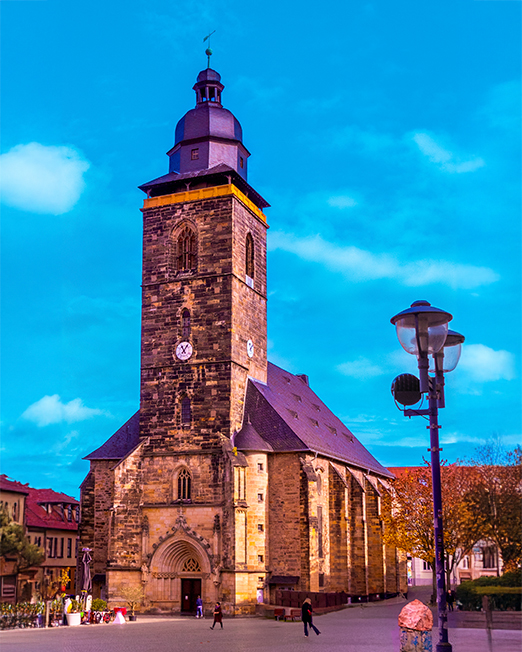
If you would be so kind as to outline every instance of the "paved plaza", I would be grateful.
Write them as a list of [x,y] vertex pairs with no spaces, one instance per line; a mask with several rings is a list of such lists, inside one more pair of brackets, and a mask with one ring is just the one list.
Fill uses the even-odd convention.
[[[405,600],[389,604],[375,604],[349,608],[344,610],[315,617],[314,622],[321,631],[321,635],[310,634],[308,639],[304,638],[302,623],[279,622],[260,618],[224,619],[224,629],[209,630],[211,619],[198,619],[187,617],[175,617],[169,618],[140,616],[138,622],[121,625],[95,625],[35,630],[0,631],[0,648],[2,652],[204,652],[251,652],[273,650],[292,652],[310,649],[323,650],[329,652],[347,651],[354,652],[399,652],[399,633],[397,618]],[[454,652],[519,652],[522,648],[522,631],[496,630],[492,631],[493,645],[490,649],[485,629],[450,629],[449,633]],[[437,634],[434,630],[434,645]]]

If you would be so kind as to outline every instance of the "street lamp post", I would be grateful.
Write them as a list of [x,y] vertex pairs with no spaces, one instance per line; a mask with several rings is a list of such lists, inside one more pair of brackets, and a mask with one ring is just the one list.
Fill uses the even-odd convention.
[[[410,307],[392,318],[390,322],[396,326],[399,341],[404,349],[417,357],[419,373],[418,399],[425,393],[428,398],[428,410],[412,409],[404,410],[405,416],[429,416],[430,444],[435,546],[435,565],[437,585],[437,598],[439,641],[436,647],[436,652],[452,652],[452,647],[448,640],[443,526],[440,463],[438,409],[444,407],[444,373],[453,370],[458,363],[463,336],[447,328],[452,318],[451,314],[433,307],[427,301],[416,301]],[[397,399],[400,381],[405,376],[398,376],[393,387]],[[408,403],[404,398],[404,404],[410,405],[417,401],[409,395]],[[430,370],[435,375],[429,376]]]

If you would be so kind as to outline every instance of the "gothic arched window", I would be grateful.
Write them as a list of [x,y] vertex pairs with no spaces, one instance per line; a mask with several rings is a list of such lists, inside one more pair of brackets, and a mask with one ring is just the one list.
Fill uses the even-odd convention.
[[181,421],[182,425],[186,426],[191,424],[192,417],[191,406],[191,400],[186,396],[182,398],[181,405]]
[[246,239],[246,276],[253,280],[254,278],[254,245],[252,236],[249,232]]
[[196,238],[196,234],[189,226],[185,226],[177,236],[176,245],[176,271],[188,271],[195,270],[197,265]]
[[193,558],[186,559],[182,567],[181,572],[201,572],[201,567],[199,561]]
[[177,494],[178,500],[191,500],[191,476],[189,472],[185,467],[178,473],[177,484]]
[[191,325],[190,318],[190,313],[188,309],[184,309],[182,313],[182,337],[186,340],[190,338]]

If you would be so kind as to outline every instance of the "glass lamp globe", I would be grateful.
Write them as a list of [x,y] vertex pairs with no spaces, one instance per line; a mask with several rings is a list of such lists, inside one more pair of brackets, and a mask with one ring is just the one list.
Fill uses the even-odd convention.
[[[429,371],[432,372],[441,371],[445,373],[452,371],[456,368],[460,358],[462,349],[462,343],[466,340],[464,336],[457,332],[452,330],[448,330],[447,338],[443,347],[439,352],[430,359],[430,364]],[[437,361],[437,370],[435,361]]]
[[418,357],[437,353],[444,346],[448,331],[448,323],[452,318],[451,314],[434,307],[426,301],[416,301],[408,308],[392,318],[391,323],[395,324],[399,341],[404,350]]

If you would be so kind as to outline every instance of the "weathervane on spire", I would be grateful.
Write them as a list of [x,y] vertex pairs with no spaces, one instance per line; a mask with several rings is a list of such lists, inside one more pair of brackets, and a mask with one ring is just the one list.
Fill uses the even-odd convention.
[[210,68],[210,58],[213,53],[210,47],[210,37],[214,34],[216,30],[215,30],[210,33],[210,34],[205,37],[204,36],[203,42],[207,41],[208,40],[209,41],[207,49],[205,51],[206,56],[207,54],[208,60],[208,66],[206,67]]

